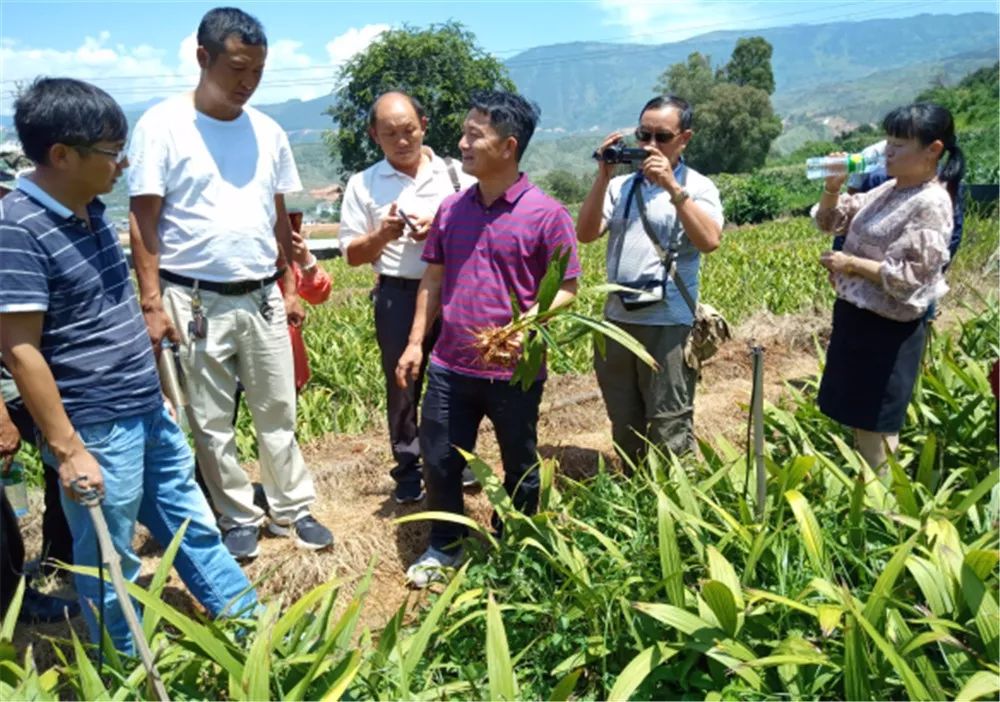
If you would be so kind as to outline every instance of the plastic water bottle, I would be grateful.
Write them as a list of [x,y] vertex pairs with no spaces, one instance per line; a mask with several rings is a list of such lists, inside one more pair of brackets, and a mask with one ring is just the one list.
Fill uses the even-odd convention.
[[16,461],[10,465],[9,472],[2,479],[4,493],[16,517],[20,519],[28,514],[27,487],[25,482],[24,465]]
[[838,156],[813,157],[806,160],[807,179],[813,180],[834,176],[868,173],[885,164],[884,152],[866,150],[860,153]]

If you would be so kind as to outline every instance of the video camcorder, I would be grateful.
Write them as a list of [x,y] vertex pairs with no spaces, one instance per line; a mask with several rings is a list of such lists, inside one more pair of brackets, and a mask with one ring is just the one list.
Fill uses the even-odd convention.
[[600,152],[595,150],[591,157],[597,160],[612,164],[636,163],[644,161],[650,154],[643,148],[626,147],[623,142],[616,142]]

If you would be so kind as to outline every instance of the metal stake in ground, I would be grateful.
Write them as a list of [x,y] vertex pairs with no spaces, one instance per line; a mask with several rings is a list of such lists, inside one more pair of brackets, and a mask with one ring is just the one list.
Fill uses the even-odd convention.
[[[747,460],[743,496],[746,501],[749,484],[751,457],[756,461],[756,516],[758,521],[762,521],[766,496],[766,475],[764,463],[763,410],[763,365],[764,348],[751,341],[749,351],[752,358],[752,382],[751,403],[748,421],[747,442]],[[753,449],[751,450],[751,428],[753,433]]]
[[128,594],[120,564],[120,558],[114,546],[100,505],[101,501],[99,494],[94,488],[82,489],[78,483],[74,483],[74,489],[79,496],[81,505],[87,507],[97,535],[100,548],[101,559],[108,569],[120,605],[152,687],[155,699],[165,702],[169,700],[165,687],[154,665],[152,653],[145,638],[131,599]]

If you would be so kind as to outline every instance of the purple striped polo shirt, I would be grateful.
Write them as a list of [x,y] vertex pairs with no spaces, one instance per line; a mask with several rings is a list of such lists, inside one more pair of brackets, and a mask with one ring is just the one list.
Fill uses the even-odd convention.
[[[482,365],[473,346],[473,332],[479,328],[504,325],[512,321],[511,296],[515,298],[522,312],[534,304],[540,283],[557,249],[570,249],[570,257],[565,275],[566,281],[580,276],[574,225],[565,207],[541,191],[522,173],[516,182],[499,198],[488,207],[483,204],[477,185],[450,196],[443,201],[431,226],[422,257],[428,263],[445,265],[441,296],[441,332],[431,355],[431,362],[450,371],[479,378],[510,380],[513,369]],[[545,377],[544,366],[539,377]]]

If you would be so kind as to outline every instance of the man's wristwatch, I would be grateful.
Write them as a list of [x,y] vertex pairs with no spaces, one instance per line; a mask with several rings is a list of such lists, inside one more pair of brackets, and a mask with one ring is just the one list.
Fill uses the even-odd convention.
[[686,188],[682,187],[678,192],[671,196],[671,201],[675,206],[679,205],[690,197],[690,196]]

